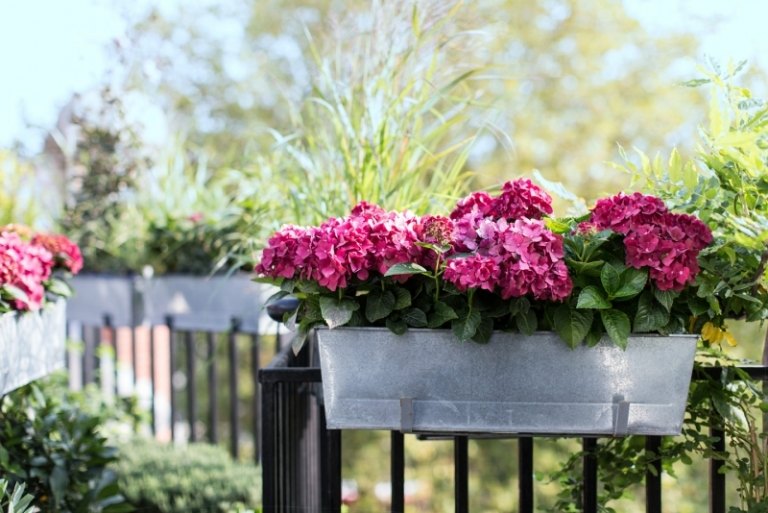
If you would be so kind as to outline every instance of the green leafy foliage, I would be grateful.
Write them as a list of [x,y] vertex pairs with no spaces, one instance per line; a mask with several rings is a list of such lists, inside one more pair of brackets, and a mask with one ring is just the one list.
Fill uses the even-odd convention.
[[0,407],[0,471],[11,484],[23,483],[28,493],[35,497],[35,506],[45,513],[115,513],[129,510],[119,492],[115,474],[108,466],[117,459],[117,450],[109,445],[102,431],[102,425],[114,410],[100,401],[86,399],[86,396],[67,392],[66,385],[55,379],[28,385],[3,397]]
[[8,481],[4,479],[0,479],[0,510],[3,513],[33,513],[35,510],[32,504],[34,497],[25,493],[25,485],[18,483],[10,490]]
[[219,447],[202,444],[192,444],[180,447],[142,439],[135,439],[121,445],[119,460],[112,466],[118,475],[120,488],[135,510],[150,513],[233,513],[249,508],[256,508],[261,498],[261,478],[258,469],[253,466],[234,462],[225,450]]

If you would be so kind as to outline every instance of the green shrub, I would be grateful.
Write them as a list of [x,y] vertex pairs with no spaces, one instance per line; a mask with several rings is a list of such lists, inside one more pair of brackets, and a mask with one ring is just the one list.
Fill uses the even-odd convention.
[[260,502],[261,490],[261,475],[254,466],[235,463],[223,448],[202,444],[192,444],[182,447],[163,444],[154,441],[137,439],[121,447],[120,457],[116,465],[121,490],[129,501],[139,510],[146,513],[212,513],[216,512],[227,513],[253,508]]
[[116,475],[107,466],[116,459],[116,448],[110,447],[100,428],[105,418],[82,410],[81,406],[84,396],[70,393],[63,388],[61,382],[54,379],[28,385],[5,395],[0,402],[0,474],[12,484],[25,484],[28,493],[35,497],[35,504],[42,512],[59,513],[90,513],[126,511],[124,501],[117,488]]
[[34,498],[30,495],[25,493],[25,485],[17,483],[11,491],[9,484],[5,479],[0,479],[0,511],[7,513],[32,513],[34,510],[31,504]]

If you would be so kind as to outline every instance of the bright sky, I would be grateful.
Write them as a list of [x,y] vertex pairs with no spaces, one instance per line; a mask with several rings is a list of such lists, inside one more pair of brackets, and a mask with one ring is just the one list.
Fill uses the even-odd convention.
[[[39,145],[44,128],[54,123],[59,109],[74,91],[82,90],[93,84],[109,65],[104,47],[111,39],[120,34],[124,27],[114,0],[0,0],[0,147],[9,145],[17,138]],[[768,39],[764,35],[764,24],[768,16],[768,0],[624,0],[630,13],[642,21],[649,29],[661,32],[685,26],[701,35],[704,52],[720,61],[756,59],[764,66],[768,66]],[[168,9],[179,4],[180,0],[143,0],[143,3],[161,4]],[[700,60],[704,55],[693,56]]]

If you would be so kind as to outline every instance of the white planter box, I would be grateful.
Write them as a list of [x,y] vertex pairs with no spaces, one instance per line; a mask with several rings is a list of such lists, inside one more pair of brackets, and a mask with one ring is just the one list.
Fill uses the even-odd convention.
[[0,316],[0,394],[4,394],[64,367],[66,347],[66,302],[61,300],[37,312],[17,313],[7,313]]
[[328,427],[336,429],[384,429],[432,433],[472,433],[610,435],[619,436],[631,434],[674,435],[681,431],[697,340],[695,336],[632,336],[625,351],[605,339],[595,347],[570,349],[554,333],[537,333],[529,337],[514,333],[495,333],[488,344],[459,343],[450,331],[412,329],[400,337],[383,328],[338,328],[316,330]]

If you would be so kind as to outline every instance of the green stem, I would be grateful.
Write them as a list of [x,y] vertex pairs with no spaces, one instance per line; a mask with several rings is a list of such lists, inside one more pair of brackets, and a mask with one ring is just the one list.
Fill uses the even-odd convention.
[[441,261],[441,254],[437,252],[437,258],[435,266],[434,278],[435,284],[435,302],[439,302],[440,287],[439,280],[440,272],[439,272]]

